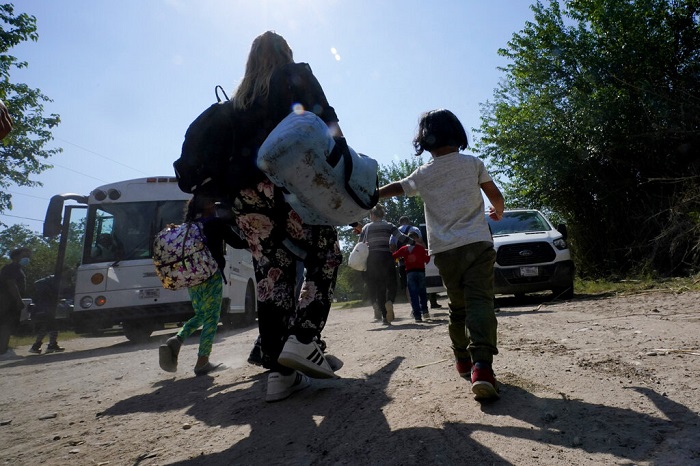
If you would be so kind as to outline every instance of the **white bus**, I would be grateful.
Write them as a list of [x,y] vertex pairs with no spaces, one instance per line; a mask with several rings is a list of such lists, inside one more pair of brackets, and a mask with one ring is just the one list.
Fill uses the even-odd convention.
[[[194,315],[186,288],[176,291],[164,289],[156,274],[152,259],[152,246],[155,235],[169,223],[182,223],[185,206],[191,196],[179,190],[175,177],[150,177],[112,183],[95,188],[89,195],[63,194],[52,196],[44,223],[44,236],[53,237],[60,236],[56,274],[61,274],[64,269],[66,248],[70,227],[84,229],[81,258],[75,274],[74,306],[71,318],[77,332],[86,332],[121,325],[128,340],[139,342],[146,341],[154,330],[162,328],[165,323],[181,323]],[[245,326],[254,322],[257,311],[256,287],[252,258],[249,251],[227,247],[224,292],[221,321],[228,326]],[[65,201],[76,201],[72,205]]]

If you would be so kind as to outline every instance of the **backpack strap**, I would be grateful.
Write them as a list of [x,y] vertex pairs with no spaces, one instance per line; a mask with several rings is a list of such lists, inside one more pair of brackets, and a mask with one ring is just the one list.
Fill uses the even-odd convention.
[[351,186],[349,182],[352,174],[353,165],[352,156],[346,142],[345,138],[339,137],[334,138],[335,145],[328,157],[328,163],[334,167],[343,156],[345,170],[344,177],[345,188],[347,192],[357,204],[357,205],[366,210],[369,210],[377,204],[379,197],[378,191],[379,185],[379,181],[377,177],[375,191],[370,198],[369,202],[365,203],[357,194]]
[[187,224],[187,228],[185,232],[184,239],[183,237],[182,250],[180,255],[183,259],[184,263],[186,245],[189,232],[192,226],[192,222],[188,222]]
[[223,99],[219,96],[219,91],[221,91],[221,92],[225,98],[226,101],[230,100],[225,91],[221,85],[217,85],[216,87],[215,85],[215,96],[217,100],[218,103],[221,103]]

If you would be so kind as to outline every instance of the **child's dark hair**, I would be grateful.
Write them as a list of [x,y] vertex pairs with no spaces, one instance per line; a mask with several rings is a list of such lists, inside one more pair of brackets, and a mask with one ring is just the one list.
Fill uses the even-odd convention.
[[444,109],[438,109],[422,114],[413,144],[417,156],[426,151],[430,152],[441,147],[451,146],[456,147],[460,150],[468,149],[468,139],[463,126],[459,120],[451,111]]

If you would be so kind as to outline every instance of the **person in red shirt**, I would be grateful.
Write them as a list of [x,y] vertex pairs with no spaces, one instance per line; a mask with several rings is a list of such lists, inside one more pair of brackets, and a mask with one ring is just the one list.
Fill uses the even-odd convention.
[[408,236],[415,241],[415,244],[403,246],[393,253],[394,259],[404,259],[407,285],[409,292],[413,316],[416,322],[423,322],[422,316],[429,316],[425,277],[425,265],[430,261],[430,257],[427,252],[422,241],[420,234],[412,231]]

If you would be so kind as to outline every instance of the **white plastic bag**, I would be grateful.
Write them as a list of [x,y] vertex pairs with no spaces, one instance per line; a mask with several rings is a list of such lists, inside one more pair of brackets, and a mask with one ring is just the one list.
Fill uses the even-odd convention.
[[369,252],[369,248],[366,242],[358,242],[353,249],[348,258],[348,265],[355,270],[360,271],[366,271],[367,267],[367,261]]

